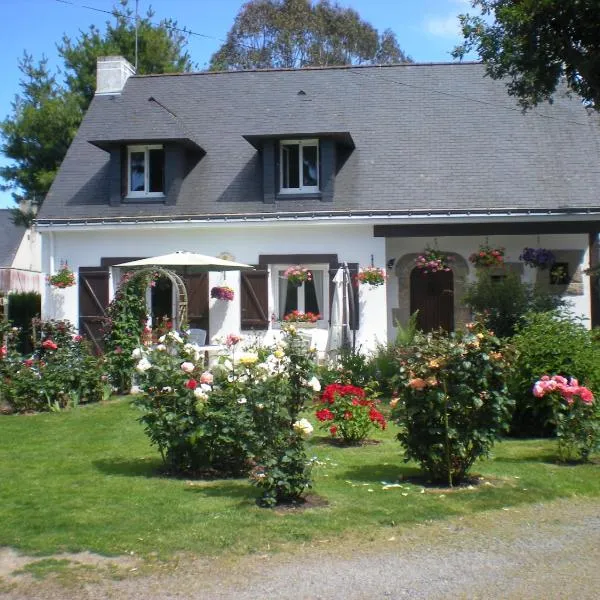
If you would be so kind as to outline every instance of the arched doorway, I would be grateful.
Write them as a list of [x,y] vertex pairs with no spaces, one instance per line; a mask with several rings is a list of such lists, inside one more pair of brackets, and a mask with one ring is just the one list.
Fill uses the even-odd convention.
[[418,310],[417,324],[420,329],[426,332],[441,329],[448,331],[454,331],[454,278],[452,270],[425,273],[420,268],[413,268],[410,277],[410,314]]

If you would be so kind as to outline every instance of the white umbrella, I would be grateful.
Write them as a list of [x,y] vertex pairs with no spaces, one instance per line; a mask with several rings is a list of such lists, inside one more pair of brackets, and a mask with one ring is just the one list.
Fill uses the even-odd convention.
[[173,253],[126,262],[116,265],[118,267],[141,267],[148,266],[171,267],[188,267],[193,271],[200,272],[217,271],[250,270],[254,268],[253,266],[219,258],[186,251],[177,251]]
[[326,351],[329,353],[337,352],[342,346],[344,341],[344,329],[346,326],[345,319],[347,320],[349,313],[349,298],[348,290],[344,293],[345,278],[344,273],[344,268],[340,267],[333,279],[334,291],[332,301],[330,325]]

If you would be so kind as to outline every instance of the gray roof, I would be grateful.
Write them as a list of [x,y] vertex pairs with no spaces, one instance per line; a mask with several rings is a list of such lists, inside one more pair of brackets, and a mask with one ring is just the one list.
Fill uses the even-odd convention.
[[26,230],[24,226],[16,226],[13,222],[12,211],[9,209],[0,209],[0,268],[8,268],[12,267],[14,259]]
[[[576,98],[557,97],[553,105],[544,105],[524,115],[506,92],[504,84],[485,77],[482,64],[441,64],[210,73],[130,77],[121,96],[96,96],[39,214],[39,221],[95,218],[189,216],[372,210],[402,211],[416,209],[469,211],[511,209],[553,210],[600,207],[600,156],[598,116],[586,110]],[[334,202],[326,203],[316,199],[263,202],[259,152],[250,142],[258,137],[294,132],[308,134],[320,132],[348,132],[355,147],[336,175]],[[109,205],[108,153],[93,145],[89,140],[140,139],[188,138],[207,153],[186,176],[174,205],[151,203]]]

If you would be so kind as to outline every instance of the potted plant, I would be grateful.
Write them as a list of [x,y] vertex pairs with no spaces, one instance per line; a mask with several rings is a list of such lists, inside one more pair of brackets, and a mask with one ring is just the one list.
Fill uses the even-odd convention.
[[442,271],[448,272],[452,270],[450,264],[453,258],[446,254],[435,249],[427,247],[415,260],[415,265],[423,274],[434,273]]
[[231,287],[227,286],[216,286],[211,289],[211,298],[214,298],[218,300],[228,301],[232,301],[234,298],[234,291]]
[[362,284],[370,285],[372,287],[377,287],[383,285],[385,282],[387,277],[383,268],[373,267],[366,267],[361,269],[357,276],[357,280]]
[[310,312],[302,312],[297,310],[293,310],[293,311],[285,315],[282,321],[287,324],[293,324],[301,328],[316,327],[318,321],[321,317],[321,315]]
[[298,265],[288,267],[285,271],[284,275],[287,279],[289,283],[296,287],[300,287],[304,282],[312,280],[312,274],[308,268]]
[[52,287],[59,289],[64,289],[75,285],[76,282],[75,275],[66,262],[61,263],[60,269],[53,275],[48,275],[46,279],[47,283]]
[[556,261],[555,256],[552,251],[544,248],[533,248],[525,247],[518,259],[521,260],[529,267],[536,268],[543,270],[552,267]]
[[504,247],[493,248],[486,244],[481,246],[480,244],[479,251],[472,253],[469,257],[469,261],[477,268],[503,267],[504,263],[505,249]]

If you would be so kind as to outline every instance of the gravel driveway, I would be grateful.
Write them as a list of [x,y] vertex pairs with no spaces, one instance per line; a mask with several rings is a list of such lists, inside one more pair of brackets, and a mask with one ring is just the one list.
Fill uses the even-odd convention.
[[98,583],[71,583],[66,588],[51,580],[40,582],[24,577],[12,580],[13,589],[0,594],[1,598],[24,600],[71,599],[84,600],[117,599],[147,600],[164,599],[248,600],[252,599],[311,600],[488,598],[527,599],[600,599],[600,500],[570,499],[546,504],[511,508],[470,517],[389,530],[383,537],[367,542],[323,540],[299,549],[295,554],[284,553],[252,556],[240,559],[205,559],[183,558],[166,570],[158,567],[149,573],[142,568],[120,581],[105,577]]

